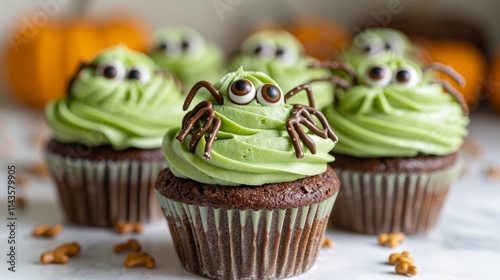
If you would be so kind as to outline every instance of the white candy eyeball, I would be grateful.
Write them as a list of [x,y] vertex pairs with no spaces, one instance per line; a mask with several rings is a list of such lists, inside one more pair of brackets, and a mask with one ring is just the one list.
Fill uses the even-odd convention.
[[130,68],[127,74],[127,79],[130,80],[137,80],[143,84],[147,83],[151,78],[151,75],[149,69],[141,65],[137,65]]
[[255,86],[248,80],[244,79],[240,79],[233,82],[230,88],[229,95],[230,100],[237,104],[242,105],[248,104],[249,103],[255,98],[256,94]]
[[297,62],[298,58],[298,54],[296,51],[289,49],[281,47],[278,47],[275,52],[275,54],[276,58],[280,60],[285,66],[290,66]]
[[256,96],[258,102],[263,105],[267,105],[271,106],[278,105],[282,95],[280,89],[276,86],[272,84],[266,84],[258,88]]
[[382,65],[375,65],[367,69],[364,76],[364,80],[365,84],[372,86],[381,87],[387,86],[391,81],[392,77],[392,74],[390,68],[386,65],[380,64]]
[[122,80],[125,78],[126,72],[125,66],[121,62],[117,61],[106,61],[108,62],[103,62],[98,65],[96,69],[96,74],[97,76],[101,76],[108,79],[117,80]]
[[417,72],[414,68],[406,66],[404,66],[400,68],[394,73],[393,82],[394,83],[406,86],[407,87],[414,87],[418,84],[419,80],[419,76]]
[[179,42],[169,41],[163,41],[159,43],[157,49],[165,53],[167,55],[171,55],[180,53],[182,49],[182,44],[179,44]]

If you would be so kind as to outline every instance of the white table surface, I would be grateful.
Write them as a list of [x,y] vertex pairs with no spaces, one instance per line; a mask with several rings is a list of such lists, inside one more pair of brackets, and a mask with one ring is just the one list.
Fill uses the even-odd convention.
[[[145,227],[145,231],[139,235],[119,235],[110,229],[98,229],[78,227],[65,223],[63,213],[58,201],[56,191],[50,179],[31,175],[22,168],[41,160],[41,153],[35,142],[39,135],[50,135],[40,113],[0,104],[0,186],[0,224],[0,279],[202,279],[184,270],[178,261],[165,220]],[[394,273],[394,266],[384,264],[391,253],[406,250],[411,252],[419,269],[416,279],[500,279],[500,179],[492,179],[485,175],[487,168],[493,165],[500,166],[500,116],[484,110],[473,115],[469,140],[479,146],[484,153],[480,156],[464,153],[468,171],[450,192],[437,228],[425,234],[407,237],[406,241],[395,249],[378,246],[376,237],[349,233],[329,228],[326,235],[335,240],[335,247],[321,249],[318,259],[311,270],[295,279],[351,279],[362,280],[405,279]],[[18,174],[29,179],[24,188],[18,187],[18,195],[27,199],[27,207],[23,210],[17,210],[17,273],[7,271],[7,206],[6,177],[8,164],[16,164]],[[113,245],[132,237],[137,238],[146,252],[156,258],[157,265],[154,269],[138,268],[126,269],[123,265],[125,256],[112,253]],[[40,254],[61,244],[76,241],[82,245],[82,252],[64,265],[40,265],[39,260]],[[42,223],[62,223],[65,227],[63,233],[55,239],[41,239],[30,236],[33,227]]]

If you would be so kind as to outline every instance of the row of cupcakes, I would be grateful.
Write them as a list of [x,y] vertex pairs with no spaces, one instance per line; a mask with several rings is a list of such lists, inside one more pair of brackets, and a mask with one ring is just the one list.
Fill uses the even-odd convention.
[[[333,212],[333,223],[350,230],[371,234],[395,231],[414,233],[425,231],[433,226],[450,185],[458,175],[456,152],[461,146],[468,121],[462,101],[448,85],[439,82],[434,69],[440,69],[455,75],[450,69],[436,64],[427,69],[411,56],[411,46],[402,34],[391,30],[374,30],[360,34],[346,53],[346,61],[320,63],[305,55],[294,37],[283,31],[259,31],[243,41],[242,49],[225,71],[216,48],[188,28],[159,34],[156,49],[150,57],[119,47],[103,52],[90,63],[84,63],[70,83],[67,96],[47,106],[46,117],[55,135],[46,148],[46,156],[69,221],[92,226],[109,226],[120,220],[146,222],[165,214],[178,256],[186,269],[202,276],[220,279],[241,279],[285,278],[302,273],[313,265],[334,203],[338,196],[338,203]],[[154,196],[158,197],[161,207],[156,205]]]

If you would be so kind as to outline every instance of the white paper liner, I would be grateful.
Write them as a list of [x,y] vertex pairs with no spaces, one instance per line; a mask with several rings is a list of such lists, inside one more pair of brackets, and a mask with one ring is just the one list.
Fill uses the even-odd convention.
[[250,209],[242,210],[190,205],[172,200],[155,191],[168,222],[176,250],[182,264],[187,270],[199,275],[216,279],[277,279],[289,277],[303,273],[313,265],[320,247],[330,213],[338,193],[321,202],[296,208],[254,211]]
[[459,175],[459,163],[453,166],[439,171],[424,173],[386,173],[354,172],[337,168],[335,170],[341,182],[341,188],[336,206],[331,216],[332,222],[336,227],[360,233],[369,234],[400,232],[407,234],[413,234],[423,232],[435,226],[450,187]]
[[59,192],[60,199],[67,217],[69,221],[78,224],[91,226],[110,227],[117,221],[144,222],[160,219],[162,214],[154,195],[153,189],[158,175],[166,166],[165,161],[99,160],[77,159],[61,156],[46,150],[45,158]]

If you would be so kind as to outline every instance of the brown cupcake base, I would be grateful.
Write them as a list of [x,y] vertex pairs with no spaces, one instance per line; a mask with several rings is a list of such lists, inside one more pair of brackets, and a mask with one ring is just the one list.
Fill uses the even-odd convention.
[[[167,220],[178,256],[183,266],[189,271],[205,277],[217,279],[282,279],[300,274],[311,268],[316,258],[339,187],[338,180],[331,169],[324,173],[332,180],[324,181],[323,188],[330,189],[329,195],[309,204],[281,209],[257,209],[233,208],[196,205],[171,199],[157,190],[157,195]],[[282,193],[286,198],[286,192],[302,192],[299,187],[304,185],[301,179],[294,182],[295,188],[289,188]],[[164,170],[157,184],[165,192],[164,178],[171,178],[170,171]],[[271,190],[268,185],[253,187],[256,191]],[[240,187],[217,187],[233,192]],[[175,180],[188,181],[193,181],[176,178]]]
[[[60,199],[68,221],[79,225],[103,227],[110,227],[119,221],[126,221],[143,223],[160,219],[162,214],[155,198],[153,189],[157,176],[165,166],[165,160],[153,158],[146,160],[139,160],[135,158],[125,159],[132,151],[128,150],[123,153],[114,151],[116,155],[113,159],[113,152],[101,147],[95,149],[85,157],[79,157],[74,154],[63,154],[61,148],[63,144],[51,140],[46,150],[45,155],[49,169],[57,187]],[[160,148],[143,152],[150,155],[161,154]]]
[[[403,232],[407,234],[414,234],[424,232],[434,227],[437,222],[446,197],[451,186],[458,176],[459,166],[455,164],[456,154],[440,157],[399,158],[375,159],[351,159],[343,160],[346,156],[337,157],[338,164],[333,164],[341,182],[342,186],[335,209],[332,214],[332,219],[335,226],[350,231],[367,234],[374,234],[396,232]],[[351,169],[346,162],[355,163]]]

